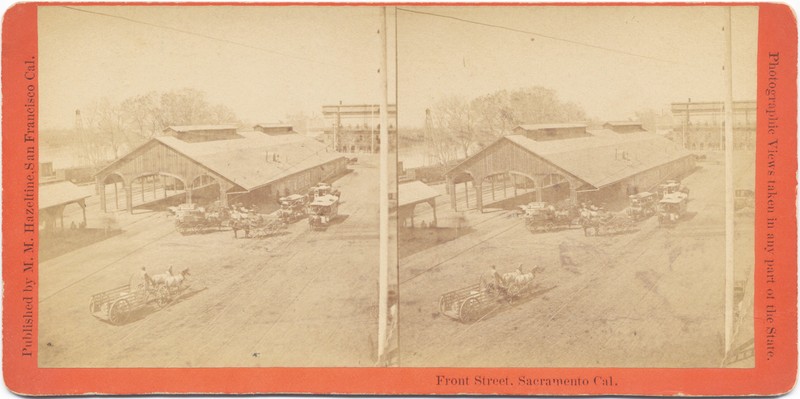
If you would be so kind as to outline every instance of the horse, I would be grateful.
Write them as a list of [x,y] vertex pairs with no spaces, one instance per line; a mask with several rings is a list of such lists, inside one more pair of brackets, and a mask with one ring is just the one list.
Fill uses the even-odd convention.
[[190,275],[189,271],[188,267],[184,269],[178,274],[167,277],[164,283],[168,291],[172,292],[172,291],[180,289],[181,286],[186,279]]
[[526,273],[522,271],[522,265],[520,264],[517,270],[502,274],[502,279],[508,299],[509,303],[513,302],[514,297],[518,296],[522,291],[528,287],[533,280],[537,271],[539,271],[539,266],[534,266],[530,271]]
[[152,285],[155,286],[166,283],[167,279],[173,276],[173,270],[171,265],[164,273],[156,274],[152,276],[149,276],[149,280]]

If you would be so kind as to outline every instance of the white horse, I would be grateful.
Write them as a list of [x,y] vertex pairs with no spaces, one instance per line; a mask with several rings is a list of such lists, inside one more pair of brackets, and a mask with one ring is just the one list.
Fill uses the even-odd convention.
[[173,291],[171,290],[179,289],[182,284],[186,279],[187,276],[190,275],[188,268],[184,268],[179,274],[169,276],[164,283],[168,289],[168,290]]
[[173,272],[172,267],[171,265],[167,270],[166,272],[154,275],[149,277],[150,281],[150,283],[154,286],[156,286],[162,284],[166,284],[167,279],[168,279],[173,276]]
[[528,287],[533,280],[537,271],[539,271],[539,267],[535,266],[527,273],[523,272],[522,267],[521,263],[516,270],[502,275],[503,284],[506,286],[506,292],[509,296],[509,301],[511,301],[513,297],[518,295],[528,288]]

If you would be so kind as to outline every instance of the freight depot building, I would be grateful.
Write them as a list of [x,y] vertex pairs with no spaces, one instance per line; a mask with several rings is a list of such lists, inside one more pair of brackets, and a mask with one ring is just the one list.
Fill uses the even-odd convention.
[[343,173],[348,161],[340,154],[329,152],[325,144],[294,132],[291,126],[279,124],[258,124],[253,131],[240,132],[235,126],[225,125],[195,126],[173,126],[166,129],[163,136],[154,138],[107,166],[95,175],[103,211],[120,204],[120,196],[124,195],[124,206],[129,212],[136,206],[175,196],[185,196],[186,202],[208,202],[219,200],[224,206],[233,201],[258,204],[274,204],[277,198],[294,193],[302,193],[315,184]]
[[574,203],[590,200],[595,203],[609,203],[641,191],[649,191],[665,180],[679,178],[689,173],[695,167],[695,157],[666,137],[645,131],[640,123],[622,122],[608,122],[599,129],[588,129],[584,124],[519,125],[512,134],[504,136],[449,170],[446,174],[451,206],[455,209],[466,200],[467,209],[483,209],[486,204],[503,201],[530,193],[531,200],[557,202],[569,199]]

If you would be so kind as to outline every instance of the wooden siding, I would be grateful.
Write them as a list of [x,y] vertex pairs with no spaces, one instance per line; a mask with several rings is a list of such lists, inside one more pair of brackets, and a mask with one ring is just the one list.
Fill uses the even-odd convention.
[[538,185],[550,175],[557,175],[568,181],[573,189],[581,186],[583,181],[530,152],[507,140],[500,140],[482,151],[481,155],[469,159],[448,173],[449,176],[462,172],[469,173],[473,178],[476,185],[480,185],[484,178],[492,175],[512,172],[532,179]]
[[104,170],[97,177],[98,185],[102,184],[108,175],[115,174],[122,176],[125,186],[129,187],[133,180],[142,176],[159,174],[176,177],[182,181],[187,188],[198,176],[209,175],[222,185],[232,188],[234,184],[223,177],[180,153],[155,140],[142,147],[120,160],[118,164]]

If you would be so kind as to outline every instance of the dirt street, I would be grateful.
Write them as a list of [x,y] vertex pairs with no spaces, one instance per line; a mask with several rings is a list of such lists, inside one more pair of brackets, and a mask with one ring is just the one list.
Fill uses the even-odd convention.
[[[310,231],[305,219],[290,225],[283,235],[260,239],[234,239],[231,230],[184,236],[175,231],[174,219],[165,212],[145,212],[121,234],[41,263],[39,359],[40,367],[141,367],[372,366],[376,363],[378,244],[378,168],[375,162],[363,160],[352,171],[333,183],[343,193],[339,219],[325,231]],[[115,326],[93,317],[88,310],[90,295],[126,284],[143,265],[150,274],[162,273],[171,265],[176,273],[188,266],[190,289],[175,302],[160,310],[155,305],[146,307],[126,324]]]
[[[472,232],[401,259],[400,274],[401,307],[400,362],[401,366],[510,367],[719,367],[724,360],[724,273],[725,246],[724,166],[717,162],[705,162],[682,182],[691,189],[688,212],[680,223],[673,227],[659,227],[656,216],[638,223],[636,230],[623,234],[585,237],[581,228],[533,234],[508,210],[473,217]],[[476,322],[467,325],[439,313],[438,302],[441,294],[477,283],[481,275],[493,264],[501,274],[514,270],[521,263],[526,270],[536,265],[546,269],[536,276],[537,285],[530,294],[513,304],[500,305]],[[753,221],[752,211],[737,212],[736,237],[737,255],[745,259],[737,262],[737,281],[752,275]],[[752,173],[745,162],[737,177],[737,185],[752,187]],[[738,343],[752,335],[752,320],[740,319]],[[751,358],[736,365],[752,367]]]

